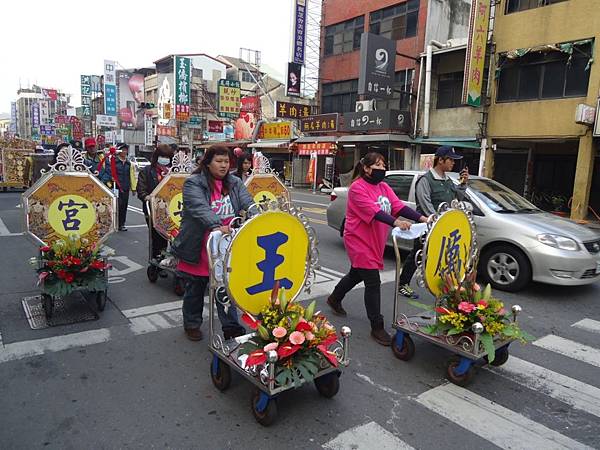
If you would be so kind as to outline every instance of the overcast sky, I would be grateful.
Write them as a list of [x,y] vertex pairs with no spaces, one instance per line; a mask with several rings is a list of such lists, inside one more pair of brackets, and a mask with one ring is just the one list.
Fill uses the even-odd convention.
[[205,0],[193,2],[180,0],[156,1],[103,0],[96,2],[78,2],[59,0],[18,0],[3,2],[0,17],[0,33],[3,38],[0,47],[2,66],[0,70],[0,113],[10,111],[10,102],[15,100],[20,81],[22,88],[34,84],[47,88],[54,88],[72,94],[71,105],[79,106],[80,74],[102,74],[104,59],[115,60],[125,68],[151,67],[154,61],[169,54],[186,53],[204,53],[214,56],[218,55],[239,56],[239,47],[262,51],[262,62],[285,74],[289,55],[291,0],[260,0],[252,2],[239,0]]

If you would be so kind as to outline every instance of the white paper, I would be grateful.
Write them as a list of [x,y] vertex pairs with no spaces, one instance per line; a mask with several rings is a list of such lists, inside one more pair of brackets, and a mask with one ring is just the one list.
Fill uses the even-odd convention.
[[426,232],[427,228],[427,223],[416,223],[411,226],[409,230],[402,230],[397,227],[393,228],[392,233],[395,237],[408,240],[415,239],[419,237]]

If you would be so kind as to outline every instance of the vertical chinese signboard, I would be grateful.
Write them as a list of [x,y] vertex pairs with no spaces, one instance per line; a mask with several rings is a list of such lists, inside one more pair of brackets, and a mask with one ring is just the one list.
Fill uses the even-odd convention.
[[40,113],[39,104],[36,102],[31,104],[31,122],[32,128],[38,129],[40,125]]
[[191,62],[190,58],[175,56],[175,83],[176,91],[175,98],[176,120],[187,122],[190,116],[190,102]]
[[13,135],[17,133],[17,106],[16,102],[11,102],[11,114],[10,131]]
[[107,60],[104,60],[104,99],[105,115],[113,116],[117,116],[117,99],[116,76],[116,62]]
[[471,7],[469,30],[464,73],[463,92],[462,102],[467,105],[477,107],[481,105],[482,88],[488,29],[490,10],[490,0],[473,0]]
[[218,82],[218,94],[217,98],[218,108],[218,116],[235,119],[239,117],[240,113],[241,95],[241,83],[236,80],[232,80],[220,79]]
[[92,90],[91,85],[91,75],[80,75],[81,95],[81,101],[83,112],[83,117],[85,121],[91,119],[91,94]]
[[360,46],[360,60],[358,86],[358,94],[368,96],[368,98],[375,98],[392,99],[394,94],[395,72],[396,41],[386,38],[382,36],[369,33],[363,33],[361,37]]
[[306,19],[307,15],[306,4],[306,0],[295,0],[294,17],[293,43],[292,44],[292,62],[301,65],[303,65],[305,61]]

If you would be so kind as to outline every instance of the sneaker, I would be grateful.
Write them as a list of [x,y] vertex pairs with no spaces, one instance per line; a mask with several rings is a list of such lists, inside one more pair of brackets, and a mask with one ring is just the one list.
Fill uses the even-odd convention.
[[371,337],[378,343],[383,346],[391,346],[392,338],[387,332],[384,328],[377,328],[371,330]]
[[177,265],[177,259],[170,255],[162,259],[159,264],[159,267],[164,268],[171,269],[176,267]]
[[184,328],[185,333],[187,338],[192,341],[199,341],[203,339],[203,335],[200,329],[201,328]]
[[404,284],[404,285],[399,286],[398,293],[408,298],[414,299],[418,299],[420,297],[419,296],[408,284]]
[[120,231],[127,231],[127,228],[125,226],[121,226],[117,229]]
[[347,316],[347,313],[343,307],[342,308],[341,302],[334,300],[330,295],[327,299],[326,303],[330,306],[334,314],[339,316],[343,316],[343,317]]

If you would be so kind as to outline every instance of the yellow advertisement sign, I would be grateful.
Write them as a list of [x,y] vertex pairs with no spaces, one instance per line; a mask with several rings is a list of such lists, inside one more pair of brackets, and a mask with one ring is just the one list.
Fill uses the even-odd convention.
[[264,123],[259,131],[258,138],[266,140],[273,139],[286,140],[291,139],[291,122],[276,122]]
[[224,117],[234,119],[238,118],[240,114],[241,104],[241,85],[239,81],[235,80],[230,80],[220,79],[218,82],[217,113],[218,117]]
[[481,101],[484,73],[484,66],[486,54],[488,28],[490,13],[490,6],[491,0],[473,0],[471,6],[469,30],[464,74],[462,103],[472,106],[477,107],[481,105]]
[[271,292],[276,282],[286,290],[288,299],[295,297],[303,288],[307,273],[307,262],[309,246],[309,236],[304,226],[295,216],[279,211],[274,211],[261,214],[253,218],[242,227],[232,240],[227,267],[227,286],[230,296],[241,309],[251,314],[257,315],[270,301]]
[[466,214],[459,210],[448,210],[437,220],[429,233],[424,251],[426,256],[423,271],[426,284],[431,293],[438,298],[442,294],[440,285],[443,279],[450,274],[457,274],[460,281],[465,275],[471,252],[473,237],[471,224]]
[[41,180],[23,195],[23,200],[28,232],[40,242],[50,244],[57,240],[73,234],[86,238],[92,242],[99,242],[105,239],[115,229],[116,198],[99,180],[91,175],[82,173],[77,175],[54,174]]
[[161,235],[168,240],[172,239],[178,234],[181,222],[183,203],[182,191],[183,185],[189,174],[185,173],[173,173],[164,177],[163,179],[150,195],[150,206],[153,228]]
[[262,204],[271,202],[282,196],[289,201],[289,193],[287,189],[279,179],[278,177],[272,174],[255,174],[248,178],[246,182],[246,186],[255,203]]

